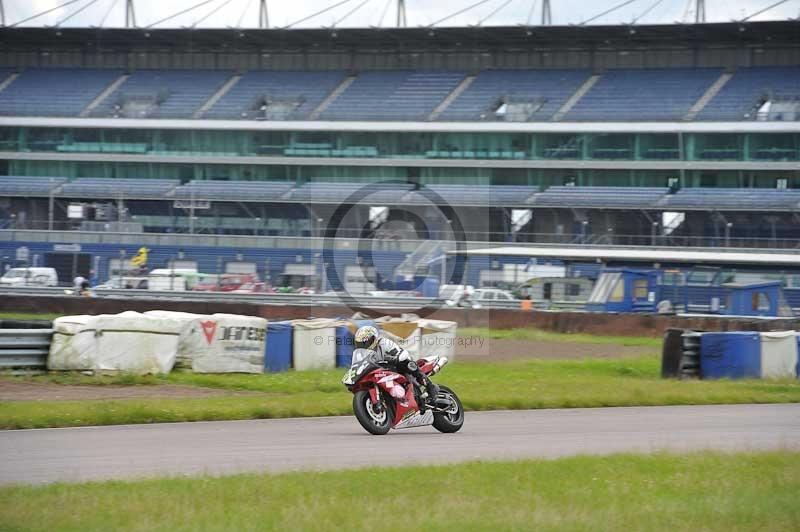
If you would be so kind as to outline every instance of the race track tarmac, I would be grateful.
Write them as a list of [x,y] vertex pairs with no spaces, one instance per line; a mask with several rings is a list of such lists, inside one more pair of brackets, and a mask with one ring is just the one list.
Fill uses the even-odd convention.
[[5,431],[0,431],[0,484],[19,483],[37,484],[58,481],[75,481],[203,474],[218,475],[246,472],[314,470],[417,463],[448,463],[476,460],[495,460],[625,452],[682,451],[707,449],[736,450],[800,449],[800,404],[612,408],[481,412],[468,412],[464,429],[455,435],[440,434],[430,427],[394,431],[383,437],[368,436],[353,417],[183,423]]

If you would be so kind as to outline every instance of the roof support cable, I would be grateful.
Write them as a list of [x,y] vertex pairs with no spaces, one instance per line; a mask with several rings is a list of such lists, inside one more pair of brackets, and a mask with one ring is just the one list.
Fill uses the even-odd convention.
[[494,16],[503,9],[509,4],[510,4],[512,0],[506,0],[504,2],[482,19],[478,21],[477,26],[481,26],[485,22]]
[[659,5],[664,1],[662,0],[657,0],[653,4],[640,14],[632,20],[631,24],[636,24],[640,20],[645,17],[651,12]]
[[467,7],[455,12],[451,14],[428,25],[429,29],[430,28],[440,23],[455,17],[488,2],[490,0],[481,0]]
[[351,1],[353,0],[342,0],[312,14],[302,18],[283,27],[280,29],[289,29],[294,26],[301,23],[316,17]]
[[739,22],[745,22],[776,7],[777,7],[789,1],[790,0],[781,0],[768,6],[744,18]]
[[193,23],[190,27],[193,29],[223,8],[232,2],[234,0],[225,0],[223,3],[216,7],[211,11]]
[[604,16],[635,2],[639,0],[626,0],[626,1],[616,5],[617,6],[612,7],[601,13],[583,21],[577,25],[581,26],[585,25]]
[[378,21],[377,27],[382,27],[384,21],[389,8],[393,0],[386,0],[386,2],[382,11],[380,17]]
[[532,0],[530,10],[529,10],[526,22],[526,26],[531,26],[531,22],[533,18],[535,11],[537,3],[537,0]]
[[334,22],[331,27],[334,28],[339,24],[349,17],[354,13],[360,9],[366,4],[372,0],[364,0],[355,7],[349,11],[343,16]]
[[31,20],[33,20],[49,13],[70,5],[82,0],[69,0],[65,2],[54,7],[38,13],[17,22],[8,26],[9,27],[15,27]]
[[252,4],[253,0],[248,0],[243,11],[242,12],[237,22],[236,28],[241,28],[244,19]]
[[101,19],[99,25],[99,27],[103,27],[110,14],[116,6],[119,0],[113,0],[109,8]]
[[213,2],[217,0],[205,0],[187,8],[182,10],[159,20],[144,27],[146,29],[148,29],[167,21],[184,14],[199,8]]
[[75,11],[59,21],[53,27],[59,27],[65,22],[69,20],[89,7],[96,3],[99,0],[91,0],[86,4],[81,7]]

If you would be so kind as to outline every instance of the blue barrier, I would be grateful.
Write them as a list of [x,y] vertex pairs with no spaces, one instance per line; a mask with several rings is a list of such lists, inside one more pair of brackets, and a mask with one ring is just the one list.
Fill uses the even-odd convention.
[[267,328],[267,334],[265,360],[265,370],[269,372],[278,372],[285,371],[291,368],[292,364],[292,348],[293,328],[290,322],[285,321],[281,322],[269,322]]
[[700,361],[700,371],[703,379],[729,378],[734,379],[761,377],[761,344],[759,332],[708,332],[701,335]]
[[798,346],[798,361],[796,367],[796,377],[800,379],[800,333],[795,337],[797,338]]
[[336,327],[336,367],[348,367],[351,365],[354,346],[354,333],[345,325]]

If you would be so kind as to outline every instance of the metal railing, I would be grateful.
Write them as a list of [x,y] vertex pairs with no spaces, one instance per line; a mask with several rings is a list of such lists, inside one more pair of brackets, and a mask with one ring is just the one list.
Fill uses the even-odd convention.
[[0,329],[0,371],[36,371],[45,369],[53,333],[52,329]]
[[[147,300],[165,300],[215,302],[243,302],[270,305],[315,306],[336,306],[345,305],[392,309],[418,309],[426,306],[439,304],[443,308],[450,308],[445,301],[422,297],[353,295],[339,294],[305,294],[259,293],[248,294],[224,292],[142,290],[131,289],[98,289],[94,291],[95,297]],[[59,296],[66,298],[65,289],[50,287],[0,287],[0,295]],[[480,302],[480,308],[491,309],[520,309],[521,300],[492,300]],[[472,308],[468,306],[461,307],[455,306],[454,308]]]

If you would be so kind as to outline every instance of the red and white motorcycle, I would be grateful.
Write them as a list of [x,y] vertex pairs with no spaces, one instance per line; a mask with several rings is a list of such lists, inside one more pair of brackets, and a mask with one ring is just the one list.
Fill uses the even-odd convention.
[[[377,358],[375,351],[364,349],[355,349],[351,366],[341,381],[354,394],[353,409],[355,416],[364,429],[375,435],[384,435],[391,429],[398,429],[432,425],[442,433],[453,433],[458,431],[464,423],[464,411],[460,400],[452,390],[445,386],[439,386],[440,391],[432,405],[425,405],[421,400],[415,386],[404,374],[394,371],[387,362]],[[446,357],[433,356],[419,359],[417,363],[421,371],[429,377],[439,372],[448,362]]]

